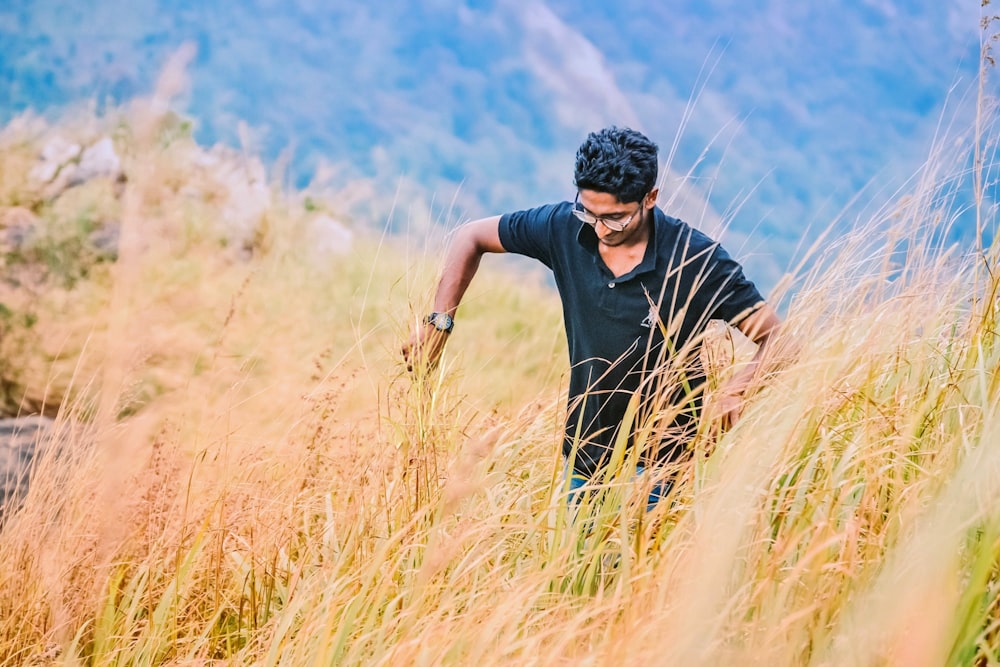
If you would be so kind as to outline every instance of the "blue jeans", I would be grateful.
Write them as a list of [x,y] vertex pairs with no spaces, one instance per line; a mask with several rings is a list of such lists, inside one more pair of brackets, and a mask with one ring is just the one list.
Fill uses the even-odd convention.
[[[571,506],[578,505],[585,491],[584,487],[591,482],[591,479],[572,469],[567,464],[566,473],[569,477],[569,487],[568,502]],[[673,480],[667,479],[656,483],[650,491],[647,501],[647,512],[652,510],[657,504],[661,500],[669,494],[673,485]],[[644,466],[636,466],[636,481],[644,472]]]

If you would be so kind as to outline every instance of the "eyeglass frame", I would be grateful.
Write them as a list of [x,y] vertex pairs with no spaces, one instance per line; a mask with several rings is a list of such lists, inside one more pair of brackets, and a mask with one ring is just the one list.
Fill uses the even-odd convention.
[[577,192],[572,211],[573,215],[580,221],[593,227],[599,222],[610,230],[616,232],[623,231],[633,220],[637,214],[641,213],[645,199],[650,195],[647,192],[639,201],[639,208],[623,220],[610,220],[604,217],[594,215],[583,208],[579,201],[579,192]]

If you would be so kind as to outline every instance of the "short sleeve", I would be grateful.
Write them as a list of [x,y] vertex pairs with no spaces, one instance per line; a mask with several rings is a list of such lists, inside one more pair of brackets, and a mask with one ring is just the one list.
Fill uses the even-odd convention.
[[708,263],[708,269],[705,283],[701,286],[702,298],[706,300],[707,310],[711,315],[705,319],[720,319],[734,325],[765,301],[753,282],[746,278],[740,264],[736,261],[720,246],[716,245],[713,250]]
[[553,264],[552,248],[553,228],[561,205],[546,205],[540,207],[506,214],[501,217],[498,231],[501,243],[506,251],[531,257],[540,261],[551,269]]

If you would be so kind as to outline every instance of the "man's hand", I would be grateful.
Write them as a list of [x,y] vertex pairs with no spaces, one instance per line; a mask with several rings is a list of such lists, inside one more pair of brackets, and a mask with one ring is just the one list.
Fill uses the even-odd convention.
[[[457,230],[446,255],[442,273],[433,302],[434,312],[454,316],[463,295],[478,269],[483,253],[501,253],[506,252],[499,239],[499,229],[500,215],[467,223]],[[401,349],[409,371],[434,368],[440,358],[449,334],[438,330],[432,325],[424,322],[417,324],[408,342]]]
[[410,338],[402,347],[402,354],[407,364],[407,370],[412,372],[415,368],[425,370],[434,368],[438,362],[450,334],[439,330],[430,324],[419,323],[413,331]]
[[752,376],[752,372],[749,377],[738,375],[731,378],[721,386],[710,398],[708,408],[709,416],[713,429],[718,433],[732,428],[742,413],[743,395]]
[[744,394],[753,381],[758,368],[763,358],[774,333],[780,328],[781,322],[775,311],[767,303],[758,308],[737,325],[741,332],[758,345],[757,351],[749,363],[722,384],[710,399],[706,414],[711,422],[711,427],[717,435],[731,428],[741,416]]

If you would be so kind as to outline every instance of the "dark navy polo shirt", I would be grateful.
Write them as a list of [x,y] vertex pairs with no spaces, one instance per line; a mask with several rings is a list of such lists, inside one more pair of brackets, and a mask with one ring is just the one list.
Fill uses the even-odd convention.
[[[575,470],[590,477],[606,462],[616,443],[627,447],[641,444],[644,462],[673,460],[683,456],[696,423],[704,375],[699,358],[699,337],[710,319],[720,319],[734,324],[764,301],[754,284],[745,278],[741,267],[716,241],[656,207],[643,261],[632,271],[616,279],[600,257],[596,232],[572,215],[573,203],[565,202],[502,215],[498,235],[505,250],[537,259],[552,270],[562,303],[571,367],[564,455],[573,459]],[[620,428],[628,415],[631,426]]]

